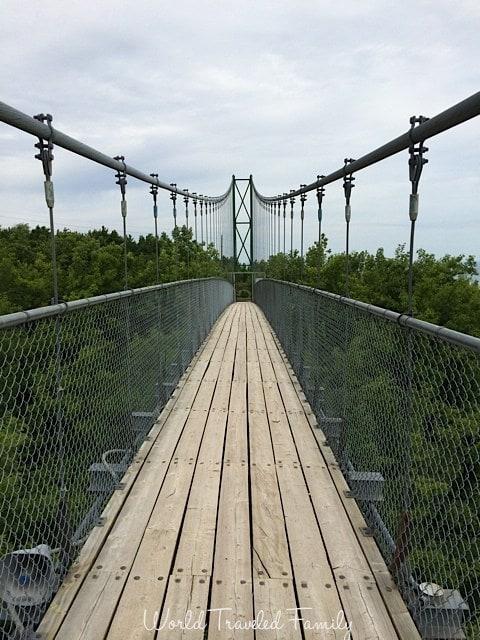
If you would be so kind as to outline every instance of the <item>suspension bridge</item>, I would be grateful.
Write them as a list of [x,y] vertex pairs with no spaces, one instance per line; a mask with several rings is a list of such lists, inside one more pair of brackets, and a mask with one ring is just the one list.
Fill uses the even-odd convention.
[[[50,306],[0,316],[0,539],[3,547],[0,563],[0,633],[7,639],[97,640],[163,638],[321,639],[392,640],[479,638],[480,576],[479,505],[480,339],[413,318],[413,256],[422,169],[427,161],[425,141],[480,114],[479,92],[434,117],[411,117],[409,131],[357,160],[347,158],[338,170],[275,196],[262,196],[252,177],[233,177],[225,194],[208,197],[129,166],[122,155],[112,158],[57,130],[49,113],[31,117],[0,102],[0,120],[37,138],[35,153],[42,167],[52,246],[52,298]],[[55,145],[113,170],[124,241],[124,290],[81,300],[63,301],[57,269],[54,179]],[[355,174],[401,151],[406,153],[410,184],[409,303],[403,315],[349,298],[349,236]],[[340,181],[345,195],[345,296],[260,276],[265,262],[271,255],[294,253],[293,230],[298,225],[303,258],[305,201],[312,191],[318,203],[318,239],[322,237],[322,204],[327,186]],[[168,193],[175,228],[179,223],[179,206],[183,201],[185,225],[200,246],[213,247],[233,277],[187,280],[160,285],[158,213],[161,193]],[[144,182],[153,213],[157,284],[131,290],[127,254],[128,220],[128,181]],[[238,271],[251,282],[251,300],[238,303],[233,282]],[[437,451],[452,447],[448,465]]]

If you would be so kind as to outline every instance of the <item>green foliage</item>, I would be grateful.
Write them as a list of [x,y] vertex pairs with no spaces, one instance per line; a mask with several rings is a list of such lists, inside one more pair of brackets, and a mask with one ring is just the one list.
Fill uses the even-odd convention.
[[[421,249],[417,252],[414,264],[414,315],[423,320],[480,337],[480,288],[475,278],[477,274],[474,256],[454,256],[448,255],[438,258]],[[373,254],[366,251],[350,253],[348,296],[364,302],[403,313],[408,310],[408,254],[401,244],[393,257],[387,257],[381,248]],[[327,247],[327,238],[323,235],[320,247],[317,242],[308,250],[303,261],[296,250],[293,255],[278,254],[270,257],[269,261],[257,263],[255,270],[265,272],[267,277],[303,284],[341,295],[346,295],[346,254],[333,254]]]
[[[61,300],[74,300],[124,289],[124,253],[123,240],[118,233],[104,228],[80,234],[66,229],[57,233],[58,278]],[[43,226],[30,229],[27,225],[19,225],[9,228],[0,229],[0,315],[25,309],[29,309],[47,305],[52,295],[51,247],[49,230]],[[171,237],[164,233],[159,237],[159,283],[185,279],[225,275],[226,260],[223,265],[214,246],[204,247],[193,240],[191,229],[177,227]],[[130,235],[127,239],[127,257],[129,276],[129,287],[133,288],[156,284],[156,244],[154,235],[148,234],[135,240]]]

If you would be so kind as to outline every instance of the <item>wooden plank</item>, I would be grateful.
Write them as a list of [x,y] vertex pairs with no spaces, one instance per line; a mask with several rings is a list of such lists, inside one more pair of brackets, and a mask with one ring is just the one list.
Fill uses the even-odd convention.
[[102,546],[111,532],[115,522],[141,472],[146,473],[143,464],[151,452],[157,455],[163,455],[158,450],[157,440],[161,431],[163,440],[166,432],[162,430],[167,420],[174,414],[176,425],[171,424],[169,430],[172,434],[176,429],[180,432],[186,420],[190,406],[198,390],[201,378],[194,379],[198,372],[204,373],[213,349],[233,310],[229,308],[220,316],[211,333],[198,351],[190,366],[190,376],[183,377],[136,455],[134,460],[122,479],[123,489],[115,491],[101,515],[103,525],[95,527],[90,534],[77,559],[73,564],[38,628],[38,632],[44,638],[50,639],[56,636],[83,583],[85,576],[93,565]]
[[256,578],[254,583],[255,619],[258,625],[255,636],[257,640],[298,640],[302,639],[301,624],[294,624],[294,611],[297,607],[292,580],[280,579]]
[[247,359],[246,346],[246,309],[247,311],[246,303],[238,303],[240,310],[240,317],[238,337],[237,345],[235,355],[235,363],[233,379],[238,382],[246,382],[246,363]]
[[148,627],[156,626],[158,633],[158,638],[168,638],[168,640],[204,640],[207,620],[207,612],[204,604],[208,601],[210,578],[206,576],[181,575],[177,574],[169,577],[167,593],[162,612],[158,614],[157,622],[153,617],[149,622]]
[[231,393],[226,435],[224,459],[224,464],[228,464],[231,462],[238,462],[246,466],[248,463],[248,446],[247,423],[247,383],[233,379],[231,389]]
[[[269,465],[275,464],[268,420],[265,408],[265,403],[262,384],[261,381],[249,383],[248,390],[248,417],[250,425],[250,461],[251,467],[258,464]],[[249,364],[249,377],[251,374],[251,368]]]
[[103,601],[111,594],[118,597],[127,579],[127,572],[118,567],[118,571],[110,571],[92,570],[87,576],[82,586],[81,597],[76,598],[71,609],[59,631],[58,637],[67,640],[71,638],[88,638],[92,640],[99,640],[105,636],[97,634],[98,625],[97,618],[99,611],[103,609]]
[[258,351],[253,328],[252,315],[252,305],[248,304],[246,307],[246,331],[247,335],[246,339],[247,349],[247,362],[249,363],[258,362]]
[[232,463],[225,462],[223,469],[215,551],[214,567],[210,608],[215,609],[227,608],[227,616],[212,612],[208,635],[209,640],[225,640],[229,638],[254,640],[253,630],[228,630],[225,618],[232,623],[244,624],[253,618],[252,584],[248,484],[248,470],[246,465],[238,462]]
[[256,464],[251,467],[252,530],[253,544],[253,577],[280,578],[292,578],[292,573],[288,545],[285,528],[285,524],[276,473],[275,466],[269,466],[265,464]]
[[247,393],[245,352],[240,351],[246,337],[245,306],[242,304],[242,315],[240,321],[233,380],[229,407],[221,485],[210,604],[211,609],[228,608],[227,612],[211,611],[208,635],[209,640],[224,640],[231,638],[246,640],[253,640],[254,635],[252,629],[230,629],[227,625],[247,625],[253,618],[252,575],[251,559],[248,472]]
[[[259,362],[248,363],[248,411],[250,426],[250,466],[253,557],[253,577],[265,578],[291,578],[292,572],[283,512],[277,480],[273,450],[265,403]],[[247,315],[251,321],[247,323],[247,341],[254,336],[250,308]],[[283,597],[285,591],[279,590]]]
[[272,382],[264,382],[263,387],[269,422],[272,441],[274,447],[275,459],[277,463],[284,463],[289,462],[293,464],[298,462],[298,456],[293,438],[291,433],[287,416],[285,412],[281,396],[277,384]]

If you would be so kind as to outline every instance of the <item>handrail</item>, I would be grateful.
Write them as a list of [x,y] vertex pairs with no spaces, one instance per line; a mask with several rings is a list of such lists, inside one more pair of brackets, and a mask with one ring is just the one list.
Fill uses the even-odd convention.
[[412,144],[422,142],[432,137],[472,118],[480,114],[480,91],[469,97],[403,134],[330,174],[310,184],[284,195],[269,197],[261,195],[254,186],[255,193],[259,199],[265,202],[280,202],[287,198],[292,198],[341,179],[348,175],[355,173],[406,149]]
[[131,297],[180,285],[185,285],[192,282],[196,282],[216,280],[227,280],[224,278],[212,276],[203,278],[181,280],[133,289],[124,290],[117,292],[95,296],[38,308],[0,315],[0,330],[2,329],[15,327],[25,323],[39,320],[58,315],[61,315],[84,308],[104,303]]
[[414,318],[408,315],[399,313],[357,300],[329,292],[299,284],[271,278],[262,278],[257,281],[265,280],[309,291],[314,294],[322,297],[327,298],[358,309],[397,324],[404,327],[417,330],[421,332],[450,343],[469,348],[480,353],[480,338],[466,334],[431,323]]
[[117,171],[125,171],[128,175],[144,182],[156,185],[160,188],[182,196],[200,201],[216,203],[221,202],[227,198],[231,188],[231,184],[225,193],[220,196],[210,197],[191,193],[172,186],[133,167],[117,160],[101,152],[54,128],[42,123],[30,116],[0,101],[0,121],[30,134],[46,140],[50,140],[56,145],[93,161]]

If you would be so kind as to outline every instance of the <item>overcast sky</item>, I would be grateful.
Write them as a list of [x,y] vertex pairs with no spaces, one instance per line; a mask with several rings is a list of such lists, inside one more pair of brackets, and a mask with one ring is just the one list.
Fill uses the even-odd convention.
[[[55,126],[110,155],[124,154],[129,164],[194,191],[216,195],[224,192],[233,173],[242,178],[252,173],[259,191],[267,195],[281,193],[337,169],[346,157],[358,157],[405,131],[411,114],[432,116],[480,89],[480,3],[476,0],[395,1],[377,0],[194,1],[44,0],[2,0],[0,7],[0,41],[3,47],[0,74],[1,100],[31,115],[42,111],[53,113]],[[421,181],[418,245],[437,253],[479,253],[480,224],[479,117],[429,141],[428,162]],[[408,238],[408,153],[403,153],[357,175],[352,201],[352,245],[354,249],[385,247],[388,254]],[[57,148],[55,155],[54,172],[58,225],[83,230],[102,225],[120,228],[118,193],[113,172]],[[33,160],[33,138],[0,123],[0,225],[46,223],[40,162]],[[149,232],[153,228],[148,186],[128,179],[129,229],[134,234]],[[326,187],[324,229],[335,251],[343,248],[343,192],[340,183]],[[316,199],[310,195],[306,205],[306,242],[313,242],[316,231]],[[170,201],[163,195],[161,225],[165,230],[171,227]]]

